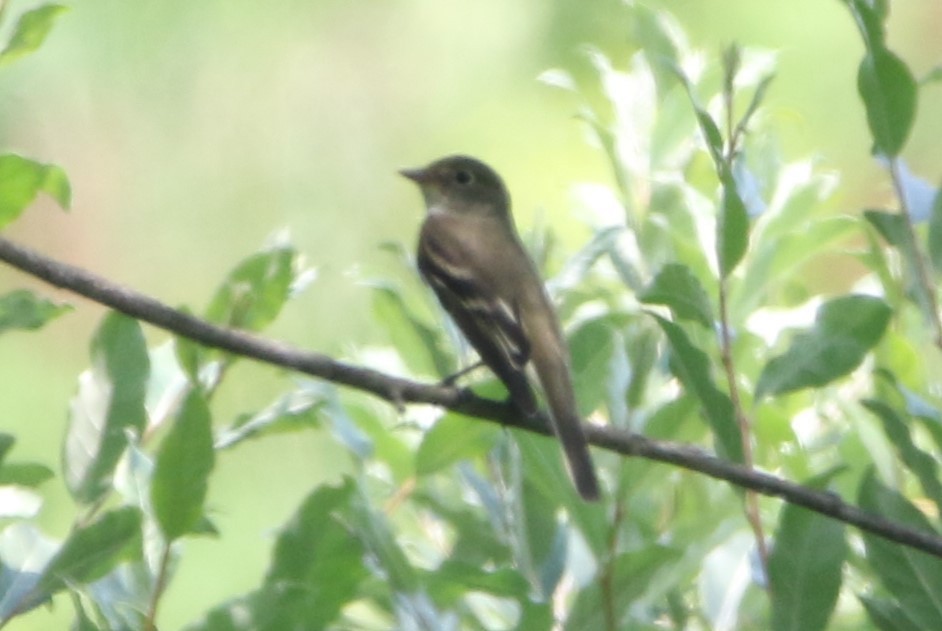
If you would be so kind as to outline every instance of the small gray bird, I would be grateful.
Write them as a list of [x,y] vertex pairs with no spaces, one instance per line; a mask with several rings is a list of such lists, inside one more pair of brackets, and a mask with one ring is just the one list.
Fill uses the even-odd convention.
[[503,381],[515,405],[528,416],[537,412],[537,402],[524,371],[528,361],[532,363],[549,406],[555,432],[562,444],[575,485],[582,498],[593,501],[599,497],[598,484],[577,410],[569,364],[569,354],[553,307],[535,266],[518,238],[511,215],[509,194],[497,172],[478,160],[463,156],[449,156],[423,168],[400,170],[401,174],[419,185],[428,210],[420,232],[417,259],[421,274],[487,366]]

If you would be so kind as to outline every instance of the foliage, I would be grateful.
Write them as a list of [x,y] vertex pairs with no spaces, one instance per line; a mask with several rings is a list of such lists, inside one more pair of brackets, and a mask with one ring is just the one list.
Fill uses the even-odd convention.
[[[557,623],[573,629],[855,629],[868,622],[878,629],[942,629],[942,561],[868,534],[861,536],[825,516],[768,499],[753,513],[737,490],[695,475],[598,451],[594,455],[607,491],[599,505],[584,504],[573,491],[554,441],[523,432],[500,430],[453,413],[396,412],[326,383],[294,382],[266,409],[245,412],[226,428],[216,419],[213,396],[237,359],[178,339],[149,348],[137,321],[112,313],[99,326],[70,408],[60,471],[75,504],[74,526],[62,542],[49,538],[36,527],[41,485],[57,474],[44,464],[8,461],[15,437],[0,434],[0,627],[35,607],[70,596],[77,629],[153,629],[162,593],[185,557],[188,538],[221,534],[209,519],[205,500],[216,462],[250,439],[326,426],[354,466],[339,484],[314,487],[276,537],[268,570],[254,590],[210,610],[189,629],[550,629]],[[769,54],[731,47],[716,64],[705,64],[669,15],[632,4],[626,10],[643,36],[630,59],[613,60],[597,49],[587,52],[598,83],[581,86],[566,71],[552,70],[543,79],[570,93],[591,136],[611,165],[614,189],[578,188],[589,241],[573,256],[549,248],[546,266],[569,337],[580,406],[592,420],[650,436],[712,448],[721,456],[854,498],[864,509],[936,534],[942,487],[937,464],[942,438],[937,359],[942,338],[936,291],[942,248],[942,194],[917,208],[927,186],[899,159],[913,124],[920,88],[906,64],[885,45],[886,2],[844,0],[866,44],[857,82],[875,150],[896,190],[899,208],[839,216],[830,205],[838,176],[820,172],[814,161],[784,162],[763,106],[775,63]],[[388,248],[393,264],[371,287],[377,324],[384,326],[403,371],[417,378],[436,379],[460,364],[452,331],[400,249]],[[209,302],[207,320],[257,331],[267,327],[310,278],[293,246],[281,239],[236,265]],[[70,185],[62,169],[10,154],[0,156],[0,228],[15,220],[42,191],[67,208]],[[0,332],[39,328],[66,309],[22,289],[0,297]],[[63,8],[48,4],[21,16],[0,56],[4,64],[36,49]],[[866,270],[839,296],[821,296],[820,279],[836,258],[856,261]],[[476,391],[502,397],[500,386],[484,377]]]

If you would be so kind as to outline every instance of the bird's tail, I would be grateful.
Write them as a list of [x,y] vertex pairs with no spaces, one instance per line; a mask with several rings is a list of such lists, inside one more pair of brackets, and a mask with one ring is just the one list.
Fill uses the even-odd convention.
[[577,490],[583,499],[591,501],[599,499],[599,487],[592,460],[588,449],[588,445],[581,426],[581,421],[578,416],[573,416],[564,420],[557,418],[554,413],[554,428],[562,444],[571,475]]
[[[551,412],[554,430],[562,445],[571,475],[578,492],[586,500],[596,500],[599,496],[599,486],[576,405],[568,364],[563,356],[551,352],[540,357],[533,356],[535,370],[538,375]],[[534,356],[544,350],[534,348]]]

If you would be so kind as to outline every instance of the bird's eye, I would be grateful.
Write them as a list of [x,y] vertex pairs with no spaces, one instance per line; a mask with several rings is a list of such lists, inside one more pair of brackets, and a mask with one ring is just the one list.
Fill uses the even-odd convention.
[[458,184],[465,185],[470,184],[473,180],[473,176],[469,171],[465,170],[459,170],[455,172],[454,179]]

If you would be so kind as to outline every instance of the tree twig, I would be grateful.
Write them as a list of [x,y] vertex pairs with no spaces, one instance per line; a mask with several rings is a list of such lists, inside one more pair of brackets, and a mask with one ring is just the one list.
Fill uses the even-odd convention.
[[[368,368],[336,360],[324,354],[300,351],[287,345],[244,332],[226,329],[170,307],[150,297],[71,265],[56,261],[0,236],[0,259],[12,266],[58,287],[65,288],[123,313],[204,345],[293,370],[373,394],[393,404],[422,403],[437,405],[473,417],[543,435],[553,434],[548,418],[542,413],[529,418],[521,416],[511,404],[482,398],[467,390],[448,385],[422,383],[390,375]],[[696,447],[650,439],[616,427],[585,424],[586,437],[591,444],[626,456],[639,457],[684,468],[809,509],[883,538],[942,558],[942,537],[865,511],[844,501],[836,494],[811,489],[764,472],[750,469],[713,456]]]

